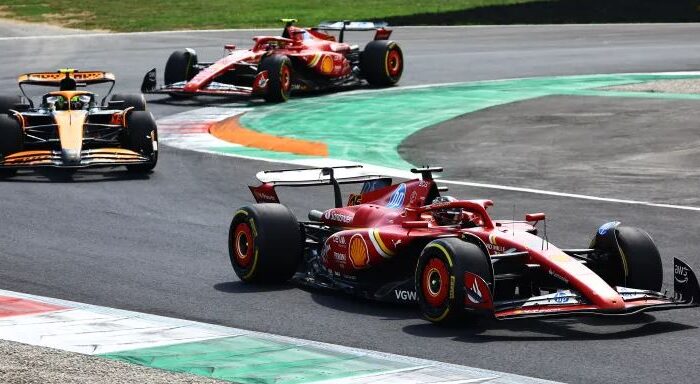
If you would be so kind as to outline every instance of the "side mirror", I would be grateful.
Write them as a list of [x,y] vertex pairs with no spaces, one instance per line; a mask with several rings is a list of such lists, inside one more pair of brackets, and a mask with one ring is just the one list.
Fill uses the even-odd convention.
[[546,217],[544,213],[532,213],[530,214],[526,214],[525,217],[525,221],[530,222],[537,222],[545,220]]
[[232,51],[236,49],[236,45],[232,44],[226,44],[224,47],[224,49],[228,51]]

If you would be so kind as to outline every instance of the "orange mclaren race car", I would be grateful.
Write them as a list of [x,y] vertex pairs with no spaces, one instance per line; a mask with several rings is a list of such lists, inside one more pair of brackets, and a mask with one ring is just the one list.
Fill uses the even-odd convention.
[[[115,75],[100,71],[79,71],[71,69],[63,69],[56,72],[23,74],[17,80],[23,96],[0,96],[0,177],[11,177],[21,168],[54,167],[74,169],[78,168],[104,166],[110,167],[124,165],[131,172],[149,172],[156,166],[158,149],[157,140],[157,127],[153,117],[146,109],[145,98],[140,94],[114,94],[106,101],[115,85]],[[53,86],[59,89],[43,95],[37,107],[24,90],[24,85]],[[78,88],[105,83],[111,85],[107,94],[99,103],[97,94]]]

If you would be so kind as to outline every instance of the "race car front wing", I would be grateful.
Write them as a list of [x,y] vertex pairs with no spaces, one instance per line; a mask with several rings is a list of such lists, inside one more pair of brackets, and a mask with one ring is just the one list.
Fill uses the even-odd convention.
[[0,168],[23,168],[46,167],[75,168],[128,165],[151,162],[152,159],[130,150],[119,148],[102,148],[94,149],[82,150],[78,161],[67,161],[61,151],[55,150],[33,150],[20,152],[12,154],[0,159]]
[[198,95],[221,96],[251,96],[255,91],[254,87],[239,86],[235,85],[212,81],[204,87],[191,90],[185,90],[186,82],[183,81],[158,87],[156,77],[156,70],[152,69],[144,77],[141,88],[141,92],[145,94],[162,94]]
[[[523,300],[503,301],[483,304],[491,304],[495,318],[500,320],[528,318],[553,317],[584,315],[619,316],[631,315],[644,312],[687,308],[700,306],[700,287],[696,275],[688,265],[679,259],[674,258],[674,292],[672,296],[664,293],[624,287],[614,287],[624,302],[624,308],[616,310],[602,309],[586,301],[582,296],[571,290],[562,290],[546,295],[533,297]],[[465,286],[466,294],[474,294],[469,288]]]

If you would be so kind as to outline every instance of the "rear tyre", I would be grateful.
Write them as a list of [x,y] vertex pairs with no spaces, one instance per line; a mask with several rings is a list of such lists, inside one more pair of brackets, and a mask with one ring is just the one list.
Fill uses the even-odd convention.
[[136,173],[146,173],[151,171],[156,165],[158,158],[157,142],[158,140],[157,126],[151,113],[144,111],[135,111],[127,114],[127,148],[151,159],[149,162],[140,164],[127,165],[127,170]]
[[[164,75],[164,80],[166,85],[190,80],[198,73],[196,67],[198,60],[195,50],[189,49],[180,50],[173,52],[166,63]],[[183,99],[192,97],[192,95],[172,93],[168,95],[176,99]]]
[[0,95],[0,114],[8,114],[10,109],[16,110],[18,105],[20,105],[22,100],[20,96],[12,95]]
[[266,91],[263,98],[268,102],[283,102],[287,101],[291,93],[292,75],[292,66],[289,58],[281,55],[272,55],[263,58],[260,64],[259,72],[267,71],[268,75],[268,82]]
[[[23,131],[18,121],[14,118],[7,115],[0,114],[0,156],[2,157],[19,152],[23,149]],[[7,178],[15,175],[17,171],[16,169],[0,169],[0,179]]]
[[290,210],[284,205],[272,203],[263,203],[244,207],[236,212],[230,226],[229,235],[229,254],[231,263],[236,274],[241,281],[248,283],[281,283],[290,279],[295,273],[302,259],[303,243],[301,231],[297,220]]
[[368,43],[361,55],[361,62],[360,64],[363,77],[373,86],[390,86],[394,85],[400,80],[403,70],[404,64],[402,51],[398,44],[392,41],[384,40],[376,40]]
[[482,278],[486,283],[493,287],[493,280],[491,266],[488,256],[476,245],[457,238],[446,238],[432,241],[423,250],[419,258],[415,275],[415,283],[421,314],[427,320],[436,324],[450,324],[465,318],[465,296],[464,281],[466,272],[471,272]]
[[592,247],[598,251],[595,255],[590,267],[612,287],[618,286],[655,291],[660,291],[663,283],[663,269],[660,254],[654,242],[648,233],[638,228],[623,226],[617,226],[606,231],[601,235],[601,229],[597,234]]
[[117,108],[122,109],[133,107],[135,111],[146,111],[146,102],[145,97],[141,94],[113,94],[110,99],[110,105]]

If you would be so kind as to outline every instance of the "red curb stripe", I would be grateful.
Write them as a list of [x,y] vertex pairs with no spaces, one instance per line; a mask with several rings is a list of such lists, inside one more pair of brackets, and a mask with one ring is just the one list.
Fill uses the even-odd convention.
[[66,307],[30,300],[4,296],[0,296],[0,318],[24,315],[44,313],[67,309]]

